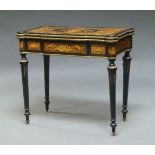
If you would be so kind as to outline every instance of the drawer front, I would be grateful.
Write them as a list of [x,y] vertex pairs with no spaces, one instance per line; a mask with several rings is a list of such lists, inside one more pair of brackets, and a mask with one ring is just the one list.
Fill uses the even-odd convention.
[[86,45],[82,44],[68,43],[57,43],[45,42],[44,45],[44,52],[49,53],[56,53],[60,54],[58,53],[71,54],[79,54],[83,55],[86,54]]

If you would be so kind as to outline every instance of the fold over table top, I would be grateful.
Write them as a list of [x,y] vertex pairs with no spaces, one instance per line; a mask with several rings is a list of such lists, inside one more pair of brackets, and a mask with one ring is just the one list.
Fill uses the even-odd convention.
[[90,41],[109,42],[116,42],[125,37],[130,36],[134,34],[134,29],[132,28],[122,28],[104,27],[69,27],[51,26],[42,26],[37,28],[36,28],[17,33],[17,38],[20,39],[39,39],[58,40],[64,40],[83,41]]

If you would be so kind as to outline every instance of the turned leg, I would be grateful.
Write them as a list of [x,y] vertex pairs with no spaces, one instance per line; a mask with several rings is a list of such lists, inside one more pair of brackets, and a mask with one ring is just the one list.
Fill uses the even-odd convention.
[[127,109],[128,105],[127,107],[128,97],[128,92],[129,80],[130,66],[131,59],[130,55],[130,51],[129,51],[125,52],[125,53],[123,57],[123,107],[122,105],[123,109],[122,111],[123,115],[123,119],[125,122],[126,118],[126,115],[128,111]]
[[26,123],[29,124],[29,114],[30,116],[29,107],[29,95],[28,80],[28,61],[26,57],[26,54],[21,54],[21,58],[20,62],[21,66],[22,79],[23,89],[24,105],[25,109],[25,114],[24,114],[26,117]]
[[117,125],[116,122],[116,72],[117,68],[115,64],[115,59],[109,59],[108,74],[109,72],[109,85],[110,97],[110,101],[111,117],[111,123],[110,125],[112,129],[112,133],[115,134],[115,129]]
[[45,100],[44,104],[45,102],[45,108],[47,112],[49,108],[49,102],[50,104],[49,97],[49,70],[50,60],[50,56],[48,55],[44,55],[44,76],[45,90]]

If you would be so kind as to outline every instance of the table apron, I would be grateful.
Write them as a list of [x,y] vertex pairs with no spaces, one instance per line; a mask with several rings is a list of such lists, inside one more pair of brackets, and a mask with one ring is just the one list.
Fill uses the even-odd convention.
[[132,48],[132,36],[121,39],[117,42],[113,43],[91,42],[86,42],[68,41],[54,41],[38,39],[19,39],[19,46],[20,52],[36,53],[51,54],[73,55],[86,56],[93,56],[110,57],[114,57],[121,52]]

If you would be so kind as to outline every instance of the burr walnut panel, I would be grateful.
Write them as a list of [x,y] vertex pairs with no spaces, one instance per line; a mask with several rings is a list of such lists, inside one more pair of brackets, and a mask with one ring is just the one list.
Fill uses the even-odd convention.
[[24,42],[25,41],[21,40],[19,42],[19,48],[20,50],[24,50],[25,46],[24,47]]
[[116,43],[114,43],[108,46],[108,56],[115,56],[120,52],[126,49],[128,49],[132,48],[132,37],[128,37],[126,38],[125,38],[121,40]]
[[77,42],[77,44],[71,43],[57,43],[45,42],[44,45],[44,52],[56,53],[60,53],[73,54],[79,54],[84,55],[86,52],[86,45],[82,44],[78,44]]

